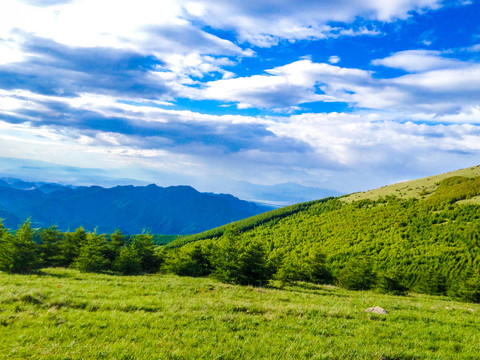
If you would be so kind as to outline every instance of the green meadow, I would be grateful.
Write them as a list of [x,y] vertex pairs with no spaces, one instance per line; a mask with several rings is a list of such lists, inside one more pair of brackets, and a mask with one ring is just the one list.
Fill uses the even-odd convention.
[[[411,294],[404,296],[384,295],[368,291],[350,291],[332,286],[303,283],[281,287],[275,281],[262,288],[225,284],[209,278],[193,278],[159,274],[138,276],[123,276],[81,273],[75,269],[49,268],[32,275],[17,275],[0,273],[0,357],[7,359],[384,359],[478,359],[480,355],[480,305],[453,301],[445,297]],[[388,311],[387,315],[367,313],[365,309],[379,305]]]

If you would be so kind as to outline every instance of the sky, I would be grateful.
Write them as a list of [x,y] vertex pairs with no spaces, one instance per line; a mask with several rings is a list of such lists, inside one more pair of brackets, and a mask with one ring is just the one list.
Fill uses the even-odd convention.
[[[299,0],[295,1],[273,0],[135,0],[1,0],[0,5],[0,174],[71,183],[155,183],[161,186],[188,184],[202,191],[227,192],[245,198],[255,197],[250,189],[284,183],[348,193],[480,164],[480,0]],[[281,189],[274,199],[255,199],[281,201]]]

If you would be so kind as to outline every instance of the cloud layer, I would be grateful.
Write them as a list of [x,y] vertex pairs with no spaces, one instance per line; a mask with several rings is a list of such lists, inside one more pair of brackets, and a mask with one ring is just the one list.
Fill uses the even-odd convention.
[[[119,176],[161,183],[191,183],[211,192],[238,180],[264,184],[294,182],[309,186],[330,187],[344,192],[359,190],[399,180],[476,164],[480,154],[480,53],[477,49],[480,30],[473,17],[465,20],[456,35],[462,41],[434,47],[439,40],[424,41],[427,32],[430,39],[439,39],[443,16],[475,6],[455,1],[424,0],[366,1],[227,1],[140,0],[133,2],[78,0],[2,0],[0,7],[0,157],[49,161],[56,164],[101,169]],[[438,28],[424,29],[413,41],[410,33],[421,28],[421,19],[438,18]]]

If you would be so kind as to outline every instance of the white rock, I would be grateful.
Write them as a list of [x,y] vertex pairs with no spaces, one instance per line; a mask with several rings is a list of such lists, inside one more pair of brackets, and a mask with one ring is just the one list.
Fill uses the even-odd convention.
[[377,314],[388,314],[388,312],[384,309],[378,306],[374,307],[372,307],[365,310],[365,312],[371,312]]

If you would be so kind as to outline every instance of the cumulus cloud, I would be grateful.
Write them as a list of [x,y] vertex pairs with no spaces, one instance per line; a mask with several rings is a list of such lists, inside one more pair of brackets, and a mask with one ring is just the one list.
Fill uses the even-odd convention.
[[[300,60],[293,63],[267,70],[265,75],[257,75],[250,77],[237,78],[207,82],[205,87],[197,92],[197,96],[203,98],[237,102],[240,107],[255,107],[286,108],[309,102],[320,101],[337,101],[340,95],[343,100],[351,95],[345,92],[344,85],[347,83],[352,84],[361,84],[369,80],[370,76],[367,71],[337,67],[329,64],[315,63],[310,60]],[[317,92],[316,86],[322,91]]]
[[[33,1],[23,2],[12,0],[4,0],[0,6],[0,65],[9,66],[2,75],[9,78],[9,71],[24,84],[31,78],[36,82],[51,69],[56,68],[62,75],[64,85],[71,84],[71,88],[62,85],[64,93],[74,94],[82,90],[77,88],[79,77],[92,80],[92,85],[99,85],[100,81],[94,79],[86,66],[92,65],[95,71],[104,63],[103,82],[113,89],[125,82],[131,84],[139,74],[124,68],[125,62],[132,66],[132,60],[142,69],[141,84],[134,84],[132,97],[137,96],[140,88],[152,86],[151,97],[158,95],[158,87],[163,88],[163,92],[167,92],[165,82],[169,80],[168,86],[172,92],[179,86],[192,83],[191,77],[198,78],[214,74],[225,78],[232,75],[222,67],[235,65],[239,58],[254,55],[253,51],[247,48],[241,48],[233,42],[207,32],[183,18],[185,11],[180,2],[168,0],[163,1],[141,0],[134,3],[107,0],[100,2],[88,0],[74,2],[64,1]],[[122,89],[128,98],[128,84]],[[114,79],[123,72],[123,79]],[[116,74],[111,77],[108,70]]]
[[384,59],[374,60],[373,64],[401,69],[410,72],[404,75],[384,79],[375,77],[373,72],[352,68],[348,68],[322,63],[315,63],[310,60],[302,60],[268,70],[264,74],[209,82],[201,89],[191,93],[198,98],[212,99],[235,102],[240,107],[257,107],[287,109],[297,109],[299,105],[311,102],[343,102],[353,107],[403,114],[406,119],[417,113],[428,113],[432,115],[430,120],[436,121],[445,114],[459,114],[469,110],[471,106],[480,106],[480,84],[477,80],[480,76],[480,64],[443,57],[439,52],[419,50],[401,52]]
[[210,0],[201,0],[197,1],[188,1],[203,10],[195,14],[207,24],[216,28],[233,30],[237,32],[240,40],[259,46],[270,46],[276,44],[281,40],[322,39],[332,36],[338,36],[339,31],[343,31],[343,35],[351,35],[365,34],[378,35],[377,31],[371,29],[361,28],[356,29],[347,27],[340,29],[329,26],[331,22],[351,23],[357,18],[362,18],[367,20],[388,21],[408,18],[413,11],[422,11],[439,8],[442,3],[438,0],[432,0],[348,1],[344,0],[332,2],[328,1],[303,0],[295,2],[284,0],[271,0],[258,2],[253,0],[234,0],[226,2],[221,2]]
[[389,57],[382,59],[377,59],[372,61],[373,66],[374,65],[400,69],[410,72],[423,72],[429,70],[445,69],[462,67],[468,65],[458,60],[442,57],[440,51],[426,50],[407,50],[405,51],[398,52]]

